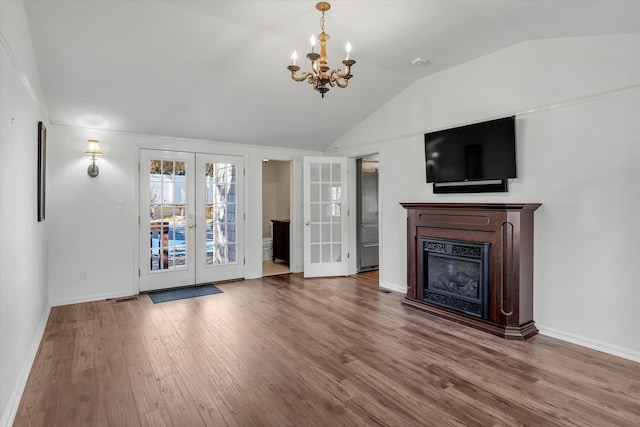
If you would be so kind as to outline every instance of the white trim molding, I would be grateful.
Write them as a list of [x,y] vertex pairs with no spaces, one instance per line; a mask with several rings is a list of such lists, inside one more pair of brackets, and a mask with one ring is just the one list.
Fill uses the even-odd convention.
[[90,302],[99,301],[118,298],[129,297],[139,295],[137,292],[125,291],[120,292],[108,293],[89,295],[84,296],[75,298],[68,298],[52,299],[50,302],[51,306],[53,307]]
[[544,326],[537,323],[536,324],[540,334],[565,341],[595,350],[640,363],[640,353],[635,351],[624,348],[584,337],[579,335],[550,328]]
[[15,384],[12,392],[6,406],[5,411],[0,420],[0,427],[9,427],[13,425],[25,387],[39,348],[49,317],[51,310],[51,306],[47,306],[40,321],[39,325],[33,338],[29,349],[20,372],[18,379]]
[[406,286],[399,286],[394,284],[388,283],[382,283],[382,281],[379,285],[379,288],[396,292],[407,295],[406,294],[407,291]]

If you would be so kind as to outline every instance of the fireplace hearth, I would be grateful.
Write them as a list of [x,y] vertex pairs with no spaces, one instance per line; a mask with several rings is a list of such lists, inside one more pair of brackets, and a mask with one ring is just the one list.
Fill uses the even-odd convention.
[[484,319],[488,319],[488,258],[490,243],[479,243],[455,241],[419,237],[419,245],[423,255],[419,257],[418,294],[423,301]]

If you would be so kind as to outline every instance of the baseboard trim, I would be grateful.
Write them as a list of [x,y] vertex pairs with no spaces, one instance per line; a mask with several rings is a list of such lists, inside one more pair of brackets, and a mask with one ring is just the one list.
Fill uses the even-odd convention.
[[0,427],[9,427],[13,425],[28,378],[42,340],[51,310],[51,306],[47,306],[44,312],[35,334],[21,370],[20,374],[12,392],[3,415],[0,421]]
[[379,288],[388,290],[396,292],[403,294],[406,294],[406,286],[398,286],[394,284],[388,283],[381,283],[383,282],[379,283]]
[[138,294],[133,292],[130,290],[124,290],[119,292],[99,294],[93,295],[88,295],[74,298],[70,298],[52,299],[50,302],[52,307],[62,306],[66,305],[75,304],[98,301],[108,299],[118,298],[132,296]]
[[566,332],[544,326],[545,325],[536,324],[540,334],[572,343],[595,350],[640,363],[640,352],[635,351],[584,337],[579,335]]

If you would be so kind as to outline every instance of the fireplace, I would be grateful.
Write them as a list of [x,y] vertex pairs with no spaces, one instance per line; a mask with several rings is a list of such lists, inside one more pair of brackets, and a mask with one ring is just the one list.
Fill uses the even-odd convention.
[[406,306],[464,324],[509,339],[526,339],[538,332],[533,319],[533,261],[534,211],[541,205],[536,203],[508,204],[473,203],[401,203],[407,210],[407,294],[403,302]]
[[418,256],[418,297],[423,301],[466,314],[484,319],[488,319],[488,260],[490,243],[478,243],[419,237],[419,243],[418,247],[422,254]]

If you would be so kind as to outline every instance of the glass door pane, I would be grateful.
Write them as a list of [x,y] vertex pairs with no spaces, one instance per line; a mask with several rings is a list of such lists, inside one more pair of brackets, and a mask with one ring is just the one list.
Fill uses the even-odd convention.
[[154,159],[148,161],[149,185],[149,202],[150,260],[149,267],[151,271],[187,268],[187,254],[186,250],[187,236],[185,232],[186,182],[186,165],[184,161],[177,161]]
[[309,164],[311,169],[310,177],[311,193],[310,191],[311,233],[310,243],[311,247],[311,263],[342,262],[342,239],[340,229],[340,225],[342,218],[342,202],[341,165],[313,162]]
[[220,163],[212,163],[206,162],[205,208],[207,220],[205,229],[206,247],[206,254],[205,261],[206,265],[217,265],[237,263],[236,243],[236,230],[237,226],[236,205],[237,169],[236,164]]

